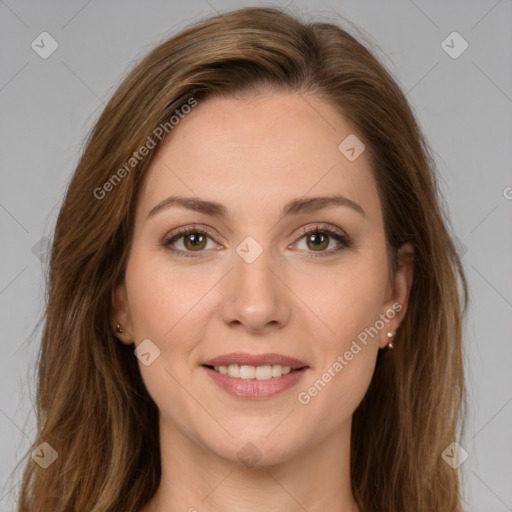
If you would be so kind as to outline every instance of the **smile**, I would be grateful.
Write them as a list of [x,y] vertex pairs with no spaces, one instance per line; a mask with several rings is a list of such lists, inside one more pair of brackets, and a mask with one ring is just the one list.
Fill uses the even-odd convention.
[[232,396],[243,399],[260,400],[272,397],[281,393],[291,388],[297,384],[309,367],[305,367],[292,369],[288,366],[274,365],[268,365],[256,367],[247,365],[238,365],[220,366],[216,367],[202,366],[215,384],[222,390]]

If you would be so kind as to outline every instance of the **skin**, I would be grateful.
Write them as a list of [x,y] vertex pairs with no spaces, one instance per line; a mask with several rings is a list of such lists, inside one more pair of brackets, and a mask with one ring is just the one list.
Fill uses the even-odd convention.
[[[405,314],[413,277],[412,248],[405,245],[399,252],[399,269],[393,276],[387,258],[381,205],[365,152],[350,162],[337,147],[354,129],[330,105],[311,95],[271,92],[238,99],[210,99],[198,104],[173,131],[153,160],[138,198],[133,238],[124,282],[114,290],[112,320],[125,330],[118,338],[128,345],[150,339],[162,352],[148,367],[138,362],[145,385],[159,409],[162,470],[161,486],[142,512],[192,511],[358,511],[350,486],[350,442],[352,414],[365,395],[373,374],[378,351],[390,342],[385,333],[396,331]],[[295,386],[271,398],[252,400],[233,397],[215,385],[200,363],[228,352],[268,353],[275,352],[297,358],[310,367]],[[377,321],[396,302],[403,307],[322,390],[305,405],[298,402],[298,393],[307,390],[351,345],[358,335]],[[314,227],[320,223],[339,228],[350,237],[353,246],[320,258],[310,235],[298,235],[299,227]],[[293,198],[343,195],[362,206],[366,217],[346,206],[327,207],[322,210],[281,217],[281,208]],[[174,205],[147,218],[150,209],[172,194],[221,202],[230,214],[225,220]],[[193,224],[210,227],[213,235],[200,252],[182,237],[173,246],[198,257],[181,259],[165,248],[162,239],[177,228]],[[264,249],[255,262],[247,263],[235,249],[249,235]],[[254,466],[245,466],[236,455],[248,441],[256,447],[261,457]],[[332,237],[322,250],[327,253],[341,244]]]

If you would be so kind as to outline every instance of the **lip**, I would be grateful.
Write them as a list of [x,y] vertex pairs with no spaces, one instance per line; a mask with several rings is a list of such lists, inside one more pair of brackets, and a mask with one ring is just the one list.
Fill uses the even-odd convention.
[[294,386],[308,369],[308,367],[301,368],[279,377],[266,380],[246,379],[235,378],[222,374],[207,366],[202,366],[213,381],[223,390],[229,394],[236,397],[246,399],[259,400],[272,397]]
[[226,366],[232,364],[255,366],[274,365],[289,366],[293,369],[300,369],[308,366],[307,364],[297,359],[287,356],[275,353],[255,354],[236,352],[222,355],[201,363],[204,366]]

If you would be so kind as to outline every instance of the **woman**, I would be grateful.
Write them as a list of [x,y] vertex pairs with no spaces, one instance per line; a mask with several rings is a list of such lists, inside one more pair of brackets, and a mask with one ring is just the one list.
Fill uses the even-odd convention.
[[468,301],[465,277],[442,211],[431,154],[400,88],[372,54],[344,30],[326,23],[305,24],[277,9],[249,8],[204,20],[158,46],[124,80],[93,129],[65,197],[56,226],[50,265],[48,299],[38,372],[38,431],[25,471],[19,501],[19,511],[99,511],[230,510],[460,511],[463,503],[457,471],[441,455],[462,434],[465,393],[461,351],[461,319]]

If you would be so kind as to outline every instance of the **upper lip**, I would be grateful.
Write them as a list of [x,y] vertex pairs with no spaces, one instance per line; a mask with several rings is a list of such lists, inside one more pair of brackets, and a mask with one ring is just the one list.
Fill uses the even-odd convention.
[[233,364],[255,366],[274,365],[289,366],[293,369],[299,369],[307,366],[305,363],[295,358],[275,353],[253,354],[239,352],[235,353],[231,353],[219,356],[203,362],[202,365],[207,366],[226,366]]

